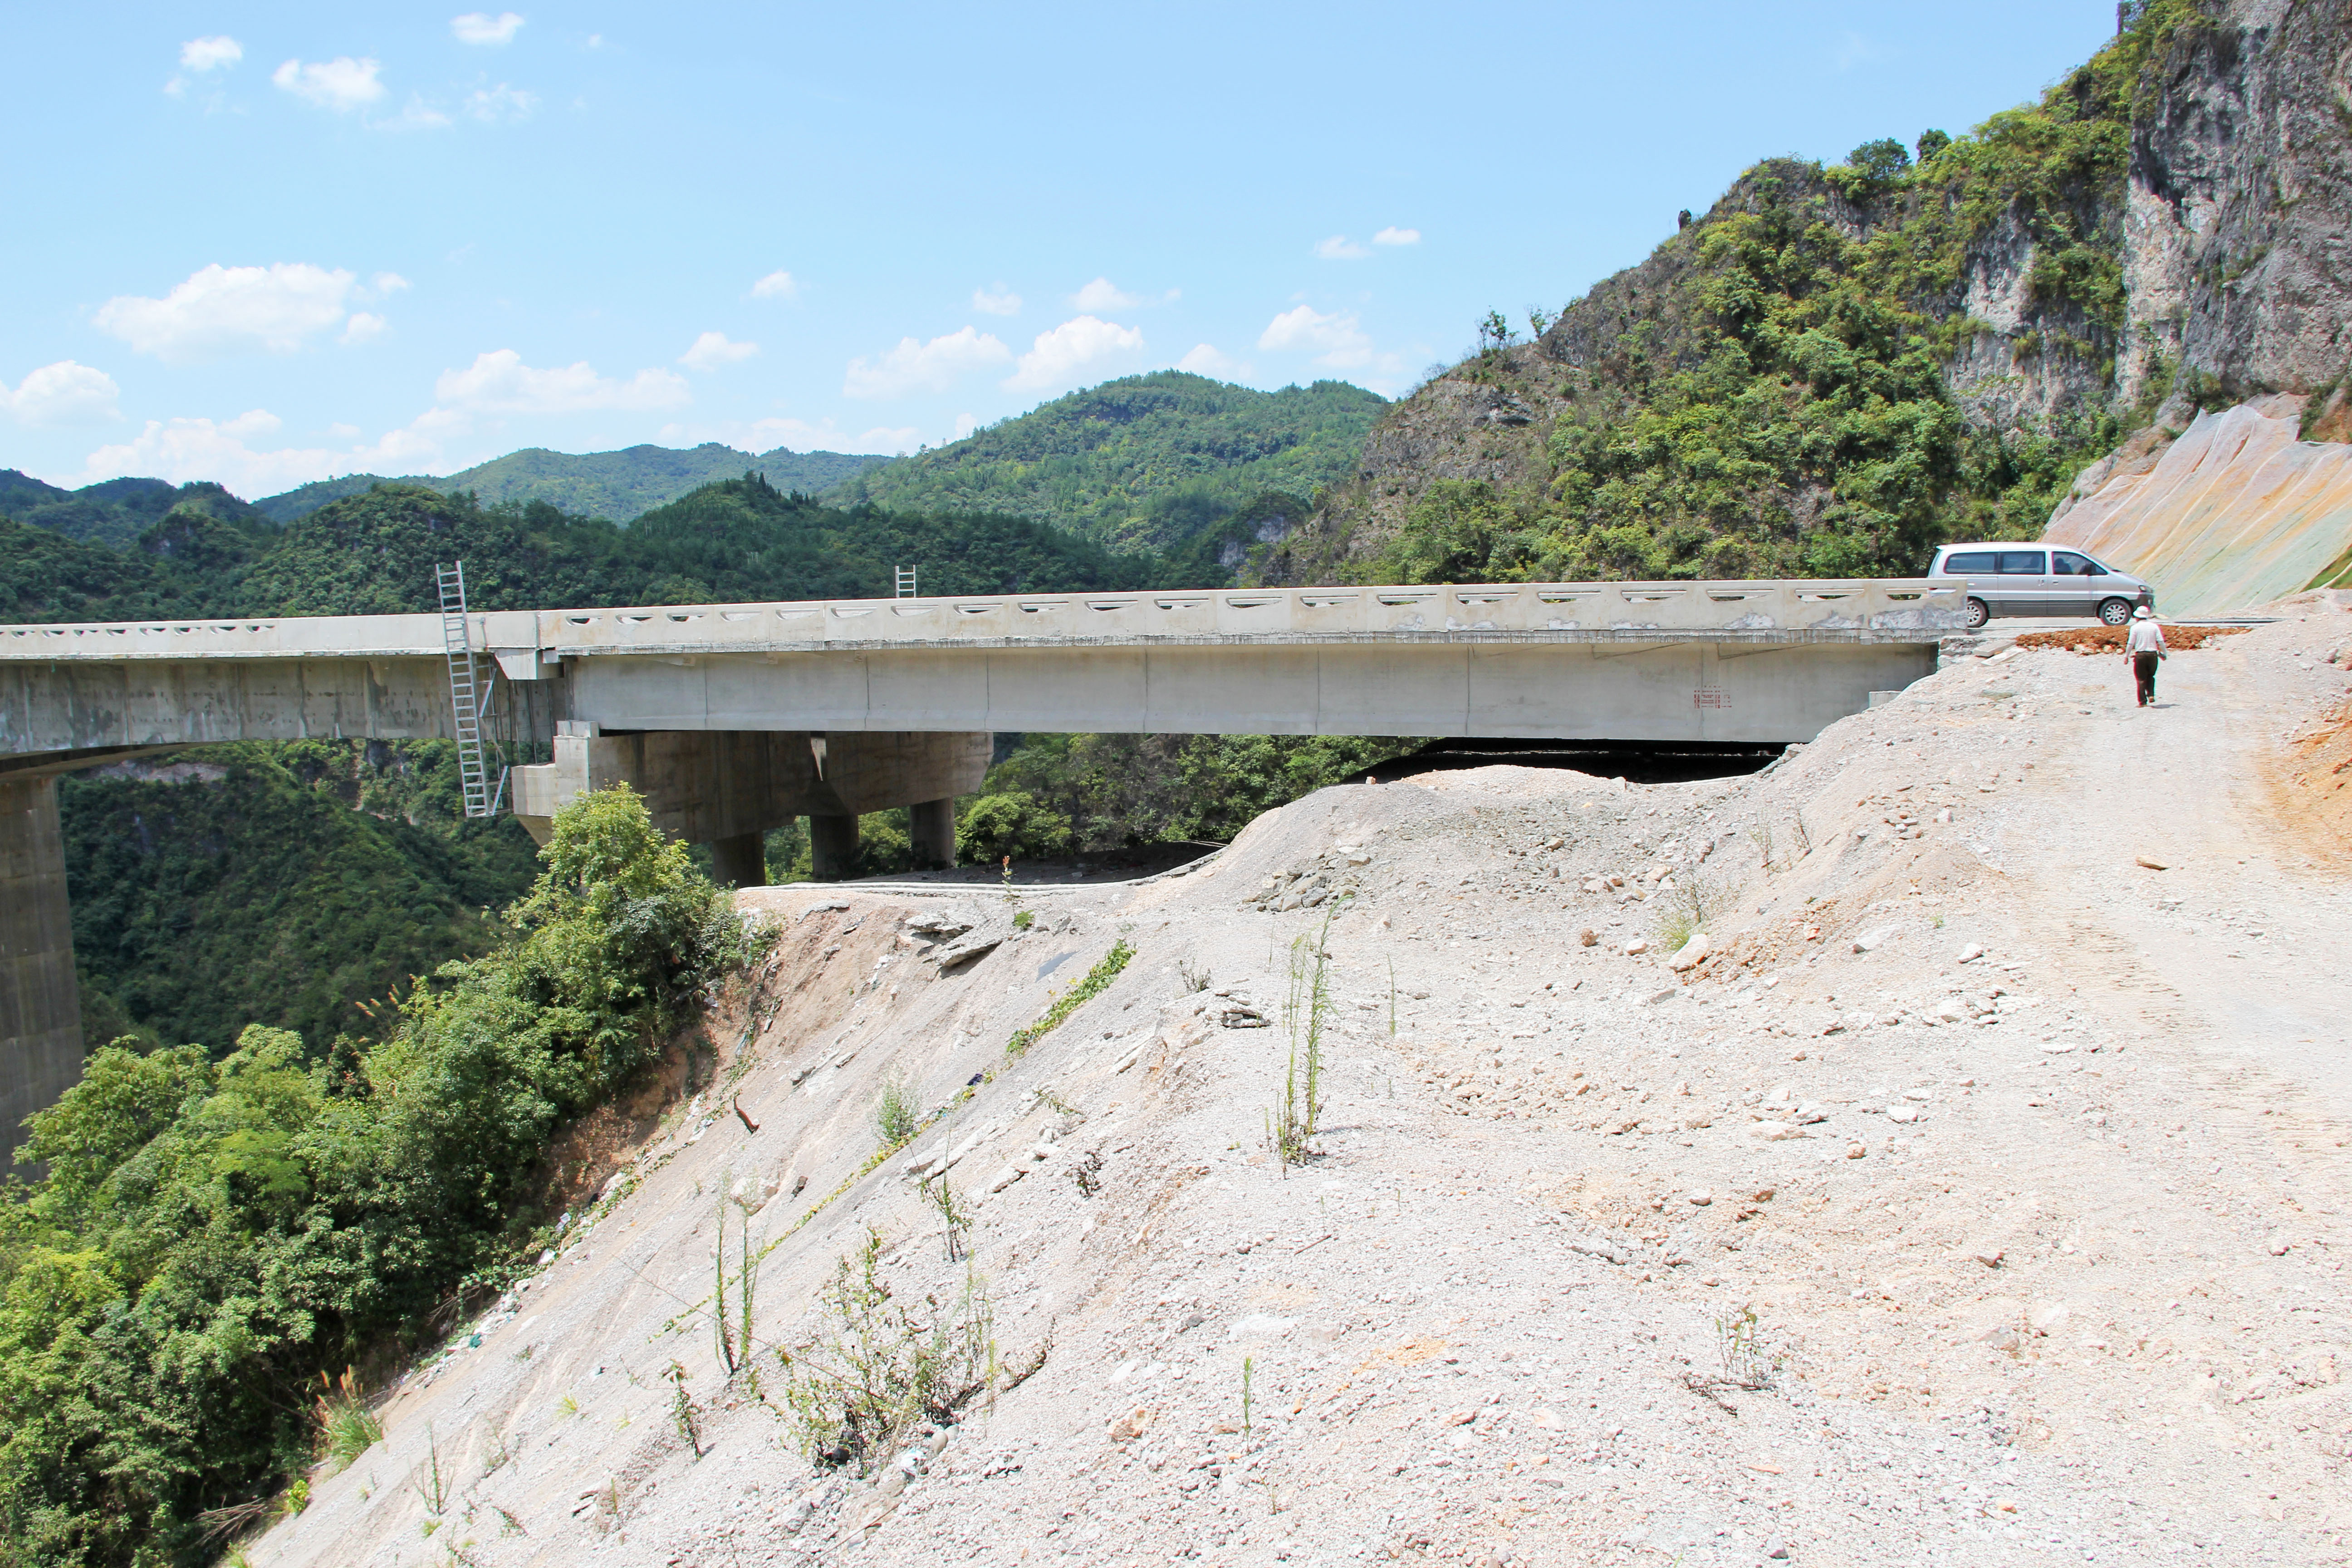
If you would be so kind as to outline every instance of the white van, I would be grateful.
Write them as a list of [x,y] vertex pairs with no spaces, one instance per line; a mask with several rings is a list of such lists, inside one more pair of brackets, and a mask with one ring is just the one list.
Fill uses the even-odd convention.
[[2095,616],[2110,626],[2126,624],[2137,605],[2154,606],[2154,593],[2147,583],[2100,562],[2079,550],[2012,542],[1948,543],[1937,552],[1928,574],[1929,577],[1956,577],[1967,580],[1967,626],[1974,630],[1994,616],[2046,617]]

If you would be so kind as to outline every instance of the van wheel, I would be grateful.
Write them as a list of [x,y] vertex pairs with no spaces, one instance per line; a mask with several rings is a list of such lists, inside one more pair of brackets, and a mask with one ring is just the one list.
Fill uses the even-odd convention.
[[2132,605],[2128,601],[2119,598],[2109,598],[2100,604],[2098,612],[2099,617],[2104,624],[2112,626],[2121,626],[2132,618]]
[[1965,625],[1970,631],[1980,629],[1990,619],[1990,609],[1983,601],[1971,597],[1967,600]]

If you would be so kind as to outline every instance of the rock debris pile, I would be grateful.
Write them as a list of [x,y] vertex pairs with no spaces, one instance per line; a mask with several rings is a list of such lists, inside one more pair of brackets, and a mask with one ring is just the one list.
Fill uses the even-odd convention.
[[[384,1406],[385,1439],[253,1548],[252,1563],[2339,1563],[2351,1538],[2352,1295],[2345,1281],[2352,1000],[2336,950],[2352,908],[2341,842],[2301,836],[2289,735],[2346,698],[2340,616],[2232,637],[2168,668],[2168,707],[2135,710],[2121,671],[2045,652],[1964,658],[1750,777],[1651,787],[1507,766],[1324,791],[1268,816],[1188,877],[1003,898],[766,889],[779,949],[704,1031],[742,1045],[647,1138],[529,1289],[501,1300]],[[846,1356],[897,1405],[807,1380]],[[410,1478],[436,1463],[457,1480],[438,1515]],[[909,1106],[911,1134],[887,1149],[878,1129],[888,1105]],[[1276,1129],[1305,1114],[1299,1163],[1279,1161]]]

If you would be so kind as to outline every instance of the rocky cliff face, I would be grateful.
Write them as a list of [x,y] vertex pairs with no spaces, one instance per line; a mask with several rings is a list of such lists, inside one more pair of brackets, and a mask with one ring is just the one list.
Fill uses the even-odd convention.
[[[1372,432],[1355,473],[1265,564],[1268,581],[1295,583],[1380,575],[1642,575],[1807,570],[1917,570],[1934,536],[2033,533],[2080,470],[2140,427],[2185,428],[2198,411],[2270,393],[2327,394],[2352,365],[2352,26],[2344,5],[2239,0],[2225,6],[2144,8],[2136,29],[2032,108],[1995,119],[1956,150],[1891,183],[1785,159],[1757,165],[1701,219],[1573,303],[1532,343],[1474,355],[1399,402]],[[1814,374],[1802,352],[1766,365],[1742,310],[1754,276],[1744,222],[1806,232],[1813,274],[1767,279],[1783,291],[1773,346],[1799,329],[1892,374],[1906,355],[1932,355],[1934,386],[1912,394],[1908,421],[1950,420],[1942,435],[1855,453],[1851,422],[1828,432],[1769,407],[1730,421],[1791,420],[1788,440],[1749,442],[1727,463],[1720,429],[1689,452],[1690,410],[1712,395],[1726,405]],[[1681,463],[1736,473],[1708,499],[1605,481],[1646,464],[1654,477]],[[2032,165],[2019,151],[2051,134],[2076,137],[2081,153]],[[1905,507],[1869,493],[1888,469],[1921,475]],[[1850,381],[1826,390],[1815,380],[1813,395],[1859,404],[1905,395]],[[1726,392],[1717,356],[1734,341],[1754,382]],[[1591,542],[1632,528],[1644,537],[1613,552]],[[2320,418],[2305,434],[2327,436],[2352,420]],[[1823,549],[1824,528],[1852,536],[1842,549]],[[1873,294],[1863,310],[1838,302],[1858,289]]]
[[2344,5],[2296,0],[2238,0],[2217,26],[2185,36],[2166,64],[2151,106],[2133,127],[2126,257],[2131,306],[2126,397],[2160,357],[2211,379],[2212,390],[2232,400],[2271,392],[2309,393],[2336,380],[2352,363],[2352,28]]

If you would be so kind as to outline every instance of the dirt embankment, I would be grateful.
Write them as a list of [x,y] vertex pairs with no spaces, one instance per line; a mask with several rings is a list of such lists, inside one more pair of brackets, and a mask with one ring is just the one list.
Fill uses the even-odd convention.
[[[249,1552],[261,1563],[1748,1563],[2346,1562],[2352,1103],[2352,982],[2332,960],[2352,911],[2352,878],[2274,804],[2318,764],[2312,738],[2346,700],[2348,616],[2326,605],[2167,664],[2159,706],[2137,710],[2121,667],[2028,650],[1961,660],[1752,778],[1646,787],[1517,767],[1325,791],[1261,819],[1207,868],[1133,886],[998,895],[766,889],[781,945],[723,1027],[740,1053],[643,1142],[532,1285],[466,1326],[383,1406],[386,1437]],[[914,1323],[937,1368],[962,1343],[982,1352],[864,1473],[811,1457],[795,1381],[853,1352],[887,1387]],[[1322,1110],[1297,1167],[1270,1150],[1322,953]],[[877,1161],[877,1111],[899,1101],[937,1119]],[[867,1251],[887,1301],[857,1294]]]

